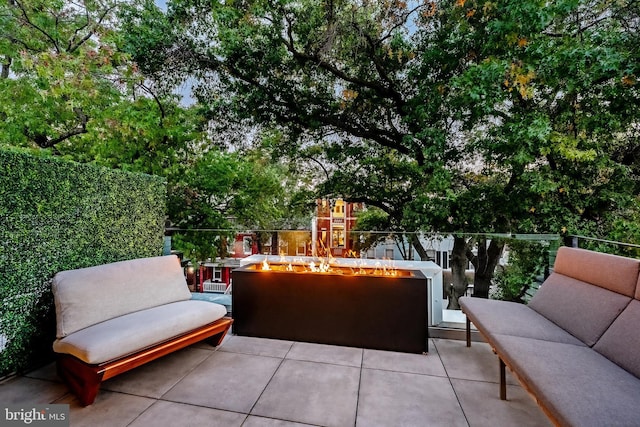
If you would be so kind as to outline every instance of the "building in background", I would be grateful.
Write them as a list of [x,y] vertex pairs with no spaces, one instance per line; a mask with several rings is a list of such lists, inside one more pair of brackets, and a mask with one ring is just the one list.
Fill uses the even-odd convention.
[[352,230],[354,229],[357,220],[356,213],[364,208],[363,203],[354,203],[346,202],[341,198],[335,199],[318,199],[316,203],[316,214],[312,220],[312,256],[328,256],[341,257],[354,256],[355,249]]

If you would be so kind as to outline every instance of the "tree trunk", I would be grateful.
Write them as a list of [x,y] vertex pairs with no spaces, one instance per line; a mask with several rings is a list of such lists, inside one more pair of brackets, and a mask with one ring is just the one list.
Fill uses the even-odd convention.
[[465,294],[468,284],[466,276],[467,256],[466,257],[468,242],[464,237],[458,237],[454,235],[454,243],[451,257],[452,285],[445,284],[445,291],[448,296],[448,304],[447,309],[457,310],[460,309],[458,299]]
[[11,63],[12,65],[12,58],[8,56],[7,56],[1,64],[0,78],[5,79],[9,78]]
[[411,242],[416,251],[420,257],[421,261],[428,261],[429,259],[427,252],[419,238],[417,234],[418,233],[411,233]]
[[504,242],[496,239],[492,239],[487,247],[487,238],[481,238],[478,242],[478,248],[477,255],[473,255],[469,249],[467,256],[474,266],[475,271],[474,276],[474,290],[473,297],[489,298],[489,291],[495,271],[503,251],[504,246]]

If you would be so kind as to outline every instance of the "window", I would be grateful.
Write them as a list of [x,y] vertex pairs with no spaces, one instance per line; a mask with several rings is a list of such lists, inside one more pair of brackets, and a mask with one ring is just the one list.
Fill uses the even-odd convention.
[[334,226],[332,238],[332,247],[336,247],[339,248],[344,247],[345,243],[345,238],[344,227],[342,226]]
[[449,267],[449,255],[448,251],[439,251],[437,252],[436,253],[436,262],[440,267],[444,269],[448,269]]
[[244,236],[243,239],[243,253],[246,255],[251,255],[252,253],[252,238],[249,236]]
[[279,252],[278,252],[281,256],[285,256],[290,255],[289,252],[289,242],[287,241],[280,241],[279,244]]
[[213,281],[217,282],[221,282],[222,280],[222,268],[220,267],[214,267],[213,270]]
[[388,259],[394,259],[394,250],[392,249],[385,249],[385,258]]
[[345,210],[345,204],[343,200],[342,199],[338,199],[337,201],[336,199],[335,205],[333,211],[333,217],[336,218],[344,218]]
[[297,243],[296,254],[297,255],[306,255],[306,242],[304,241],[300,241]]

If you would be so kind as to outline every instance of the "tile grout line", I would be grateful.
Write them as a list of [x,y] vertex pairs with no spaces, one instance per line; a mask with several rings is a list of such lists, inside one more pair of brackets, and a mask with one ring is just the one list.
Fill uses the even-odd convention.
[[446,374],[447,379],[450,385],[461,411],[468,426],[471,426],[467,415],[461,403],[460,399],[456,390],[453,384],[450,376],[445,364],[442,360],[441,354],[437,347],[435,340],[432,340],[433,344],[437,352],[441,362]]
[[[183,380],[195,370],[198,368],[215,354],[222,345],[221,343],[219,346],[215,347],[211,350],[211,354],[204,358],[203,360],[196,364],[170,387],[156,400],[165,400],[162,398],[172,390]],[[191,348],[190,346],[185,348]],[[209,351],[208,349],[204,351]]]
[[[144,410],[135,417],[127,426],[132,424],[139,418],[157,404],[161,401],[164,402],[172,402],[172,401],[163,399],[163,397],[179,384],[183,380],[196,369],[215,354],[222,345],[222,342],[220,345],[215,347],[211,350],[204,350],[206,351],[210,351],[210,354],[201,361],[195,365],[183,375],[170,387],[160,396],[156,398],[151,398],[155,401]],[[192,346],[189,346],[184,349],[180,350],[184,350],[188,348],[192,348]],[[147,396],[138,396],[141,397],[149,397]]]
[[362,382],[362,377],[364,366],[364,354],[365,350],[363,347],[361,350],[361,357],[360,370],[359,377],[357,394],[356,407],[354,421],[354,427],[356,427],[357,423],[358,414],[360,399],[360,393]]
[[[265,386],[258,397],[253,404],[247,413],[247,418],[252,412],[260,399],[279,370],[286,359],[286,357],[290,352],[295,342],[292,342],[289,348],[285,354],[281,359],[280,362],[267,382]],[[246,423],[246,418],[245,421]]]

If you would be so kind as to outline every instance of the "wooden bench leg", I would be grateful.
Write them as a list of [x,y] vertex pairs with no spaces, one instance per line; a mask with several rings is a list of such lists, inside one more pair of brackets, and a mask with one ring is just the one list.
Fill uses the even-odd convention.
[[231,327],[231,322],[224,330],[219,333],[215,335],[214,335],[208,339],[209,342],[212,346],[217,347],[221,344],[225,337]]
[[87,406],[93,403],[99,391],[104,373],[98,368],[91,365],[87,365],[71,356],[65,355],[59,355],[57,363],[57,368],[58,374],[64,381],[70,389],[77,397],[82,406]]
[[471,333],[470,320],[467,315],[466,320],[466,346],[469,347],[471,346]]
[[500,399],[503,400],[507,400],[506,393],[506,373],[505,364],[501,358],[499,358],[500,381]]

